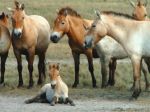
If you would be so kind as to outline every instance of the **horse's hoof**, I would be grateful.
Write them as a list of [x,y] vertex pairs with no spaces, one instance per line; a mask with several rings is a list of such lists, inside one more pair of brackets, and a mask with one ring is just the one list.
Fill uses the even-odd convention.
[[73,88],[77,88],[77,84],[73,84],[72,87]]
[[51,106],[54,106],[56,104],[52,103],[51,102]]
[[75,104],[73,103],[69,104],[72,106],[75,106]]
[[0,83],[0,87],[4,87],[5,85],[4,81],[3,83]]
[[103,89],[107,87],[107,85],[101,85],[102,90]]
[[135,99],[137,99],[139,96],[141,92],[141,89],[138,89],[134,90],[134,91],[132,95],[132,98]]
[[43,81],[42,83],[42,80],[38,80],[37,85],[42,85]]
[[130,97],[129,100],[130,101],[136,101],[138,99],[134,97]]
[[98,88],[95,84],[93,87],[94,88]]
[[23,103],[28,104],[32,103],[29,101],[31,100],[27,100]]
[[30,89],[34,86],[32,85],[30,85],[26,88],[29,89]]

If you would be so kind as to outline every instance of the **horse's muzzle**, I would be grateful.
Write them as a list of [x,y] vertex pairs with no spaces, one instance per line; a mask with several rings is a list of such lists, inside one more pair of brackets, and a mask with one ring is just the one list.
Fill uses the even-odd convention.
[[59,37],[55,35],[52,35],[50,38],[50,40],[54,43],[58,43],[59,39]]
[[20,32],[15,33],[13,30],[12,34],[13,38],[18,39],[21,37],[22,33]]

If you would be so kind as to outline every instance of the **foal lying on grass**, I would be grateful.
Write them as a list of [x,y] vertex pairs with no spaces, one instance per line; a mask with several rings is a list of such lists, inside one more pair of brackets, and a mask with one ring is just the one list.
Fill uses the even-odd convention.
[[54,106],[57,103],[63,103],[68,104],[69,102],[71,106],[75,106],[74,102],[68,97],[68,88],[67,86],[62,80],[59,73],[59,64],[51,64],[53,65],[49,65],[49,74],[51,82],[52,83],[45,84],[41,89],[38,94],[34,97],[25,101],[26,104],[32,103],[34,102],[45,103],[49,103],[52,105],[50,106]]

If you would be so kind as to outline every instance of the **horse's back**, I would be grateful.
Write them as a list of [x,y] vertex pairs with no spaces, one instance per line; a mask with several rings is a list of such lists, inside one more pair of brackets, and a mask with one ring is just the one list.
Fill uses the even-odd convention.
[[0,53],[8,52],[9,48],[10,48],[11,42],[10,32],[9,32],[8,28],[4,27],[6,26],[0,25]]
[[42,49],[40,50],[47,49],[49,42],[50,30],[50,26],[48,22],[44,17],[36,15],[32,15],[29,17],[33,20],[37,30],[38,35],[37,40],[37,49]]

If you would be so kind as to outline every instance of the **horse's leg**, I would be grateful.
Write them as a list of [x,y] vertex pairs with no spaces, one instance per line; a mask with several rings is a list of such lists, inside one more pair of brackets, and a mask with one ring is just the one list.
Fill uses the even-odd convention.
[[107,59],[104,57],[102,58],[100,58],[101,64],[101,69],[102,79],[102,83],[101,88],[105,88],[107,85],[107,77],[108,71],[107,67],[108,69],[109,59]]
[[28,63],[29,77],[29,83],[28,88],[31,88],[33,85],[33,64],[35,52],[35,49],[34,48],[30,48],[28,51],[27,59]]
[[68,97],[65,99],[65,104],[69,103],[71,106],[75,106],[74,102],[73,101],[73,100]]
[[147,65],[149,71],[150,73],[150,58],[144,58],[144,60]]
[[5,63],[8,56],[8,52],[6,52],[6,53],[1,55],[1,77],[0,84],[3,84],[4,83],[4,79],[5,67]]
[[75,67],[74,65],[75,69],[75,80],[73,85],[71,86],[75,88],[76,88],[79,83],[79,67],[80,61],[79,57],[80,59],[80,54],[76,53],[72,51],[72,54],[74,59],[74,63]]
[[[116,66],[117,64],[116,59],[110,59],[112,60],[111,67],[111,71],[112,69],[111,74],[111,79],[109,84],[112,86],[114,86],[115,82],[115,74]],[[110,70],[110,69],[109,68],[109,70]]]
[[112,70],[113,72],[112,67],[112,58],[109,62],[109,77],[107,85],[108,87],[110,85],[111,87],[112,77]]
[[94,68],[93,63],[93,59],[92,52],[91,54],[90,52],[86,54],[88,61],[88,68],[91,74],[93,87],[97,87],[96,84],[96,80],[94,74]]
[[17,50],[14,49],[14,53],[16,57],[18,66],[17,67],[19,76],[19,80],[18,87],[22,87],[23,85],[22,72],[22,62],[21,53]]
[[140,78],[141,74],[141,59],[142,61],[141,57],[132,57],[131,59],[133,68],[133,72],[134,82],[135,87],[134,85],[134,90],[132,96],[131,100],[132,99],[137,99],[141,92]]
[[148,71],[144,62],[144,59],[142,62],[142,71],[144,75],[145,81],[145,90],[148,90],[149,89],[149,85],[148,76],[147,78]]
[[38,69],[39,74],[38,85],[42,84],[43,80],[42,79],[46,80],[45,79],[46,75],[45,74],[45,53],[42,53],[37,56],[39,56]]

